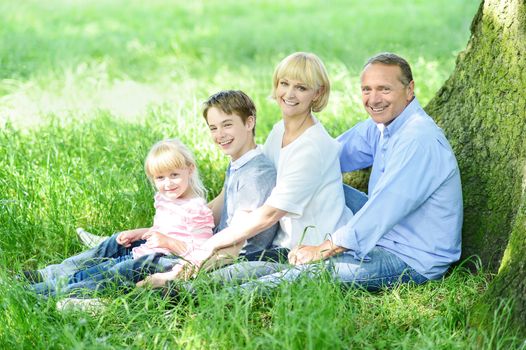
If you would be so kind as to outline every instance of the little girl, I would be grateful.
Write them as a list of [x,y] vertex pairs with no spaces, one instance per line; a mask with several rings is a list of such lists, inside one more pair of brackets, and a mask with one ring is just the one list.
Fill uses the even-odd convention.
[[[205,191],[199,176],[195,161],[189,149],[176,139],[168,139],[157,143],[151,148],[145,161],[145,172],[157,191],[154,198],[155,214],[152,227],[125,231],[117,235],[116,242],[126,248],[110,258],[108,254],[99,254],[106,257],[85,264],[85,268],[64,279],[54,279],[32,285],[32,289],[40,294],[55,295],[59,290],[66,294],[77,294],[84,290],[102,290],[115,283],[132,285],[152,273],[165,271],[174,267],[180,258],[189,255],[201,246],[212,234],[214,223],[212,212],[207,206],[204,199]],[[93,249],[103,250],[104,243]]]

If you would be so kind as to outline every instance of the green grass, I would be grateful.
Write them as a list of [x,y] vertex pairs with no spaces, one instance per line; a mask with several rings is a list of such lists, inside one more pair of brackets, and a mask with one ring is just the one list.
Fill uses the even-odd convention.
[[200,102],[210,94],[226,88],[243,89],[255,99],[259,111],[257,141],[262,143],[280,112],[268,98],[273,67],[283,56],[298,50],[317,52],[326,63],[333,87],[329,107],[318,116],[334,137],[366,116],[359,101],[358,74],[365,59],[376,52],[391,50],[406,56],[414,68],[418,96],[424,106],[452,71],[456,54],[466,46],[469,25],[479,3],[472,1],[330,1],[330,6],[317,1],[148,1],[0,1],[0,309],[0,348],[62,349],[79,348],[203,348],[318,349],[322,348],[407,349],[492,349],[525,348],[519,341],[506,331],[507,304],[495,318],[495,328],[488,333],[468,328],[469,310],[479,295],[484,292],[491,275],[480,271],[474,275],[459,266],[446,279],[419,287],[405,286],[375,294],[342,288],[321,278],[283,285],[268,298],[250,294],[233,296],[209,286],[201,288],[197,298],[174,302],[148,291],[135,291],[128,295],[114,294],[108,309],[94,316],[83,312],[57,313],[54,300],[40,301],[12,277],[23,270],[54,263],[81,250],[73,230],[80,225],[103,236],[127,228],[150,225],[153,213],[152,190],[142,171],[142,162],[149,147],[158,139],[177,136],[194,149],[203,178],[211,197],[219,191],[227,161],[212,144],[200,113]]

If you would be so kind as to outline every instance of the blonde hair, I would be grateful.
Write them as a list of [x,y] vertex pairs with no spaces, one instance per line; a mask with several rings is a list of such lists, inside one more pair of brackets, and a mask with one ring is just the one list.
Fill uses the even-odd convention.
[[174,169],[192,168],[192,171],[189,182],[189,186],[194,194],[205,199],[206,191],[200,179],[198,171],[194,157],[191,151],[181,142],[177,139],[167,139],[158,142],[152,146],[145,160],[144,169],[145,167],[145,172],[152,183],[155,176],[160,173]]
[[315,112],[319,112],[325,108],[328,102],[330,91],[330,84],[325,66],[319,57],[313,53],[301,52],[296,52],[286,57],[276,66],[273,77],[273,85],[271,97],[276,99],[276,90],[280,79],[287,78],[302,81],[310,88],[317,90],[320,94],[313,102],[311,109]]

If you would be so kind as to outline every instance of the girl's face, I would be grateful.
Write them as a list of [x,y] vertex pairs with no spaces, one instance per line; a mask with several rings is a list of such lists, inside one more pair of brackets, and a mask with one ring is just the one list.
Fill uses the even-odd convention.
[[193,172],[193,168],[190,167],[182,168],[171,169],[154,175],[153,180],[157,191],[171,199],[180,199],[189,198],[192,194],[192,190],[190,186],[190,178]]
[[319,96],[319,91],[310,87],[302,81],[291,79],[285,77],[278,80],[278,84],[276,88],[276,99],[284,117],[291,117],[304,116],[310,113],[311,111],[312,102]]

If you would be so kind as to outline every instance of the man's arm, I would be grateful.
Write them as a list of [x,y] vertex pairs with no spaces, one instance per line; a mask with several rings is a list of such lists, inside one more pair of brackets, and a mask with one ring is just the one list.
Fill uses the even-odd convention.
[[392,155],[386,162],[384,172],[370,195],[366,204],[351,218],[347,224],[336,231],[330,238],[334,245],[343,247],[353,250],[356,258],[364,258],[383,236],[410,214],[419,208],[421,204],[425,202],[450,174],[447,166],[441,162],[438,141],[430,140],[417,140],[403,140],[396,144],[396,154]]

